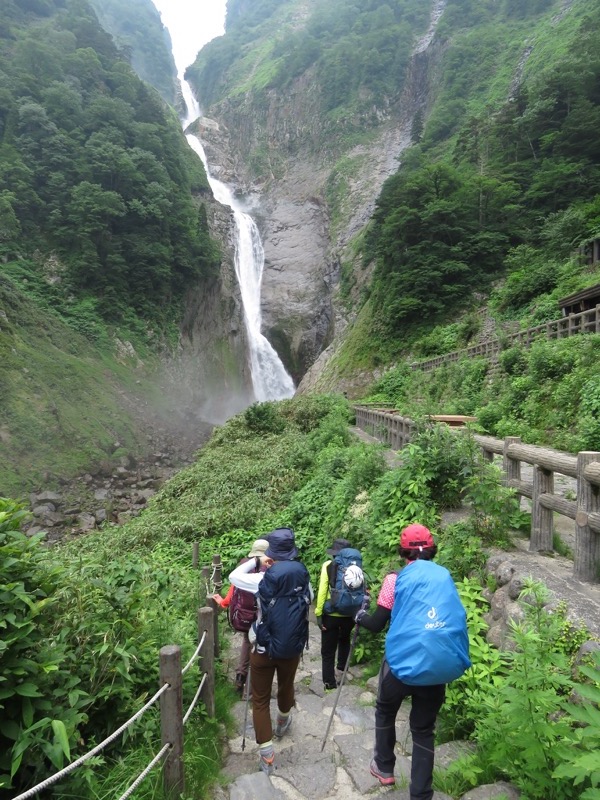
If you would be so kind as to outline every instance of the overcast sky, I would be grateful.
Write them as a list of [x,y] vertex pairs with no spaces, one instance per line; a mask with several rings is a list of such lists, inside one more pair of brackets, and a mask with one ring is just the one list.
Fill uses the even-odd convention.
[[223,34],[224,28],[226,0],[153,0],[154,5],[160,13],[164,25],[168,28],[173,44],[173,53],[177,68],[180,74],[194,61],[197,53],[205,44],[215,37]]

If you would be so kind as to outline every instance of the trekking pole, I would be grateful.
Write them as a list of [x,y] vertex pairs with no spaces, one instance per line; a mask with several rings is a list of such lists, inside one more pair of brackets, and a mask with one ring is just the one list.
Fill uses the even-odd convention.
[[249,663],[248,670],[245,684],[246,692],[245,709],[244,716],[243,731],[242,746],[241,744],[242,753],[245,749],[246,729],[247,723],[249,702],[250,694],[251,666]]
[[332,710],[321,746],[321,753],[323,750],[326,742],[336,709],[344,682],[349,668],[351,657],[357,641],[360,625],[356,623],[347,659],[340,683],[338,687],[336,696]]

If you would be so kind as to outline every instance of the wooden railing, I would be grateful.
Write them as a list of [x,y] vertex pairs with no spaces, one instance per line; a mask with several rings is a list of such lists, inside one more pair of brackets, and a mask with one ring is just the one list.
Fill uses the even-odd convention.
[[[555,512],[575,521],[575,546],[573,576],[580,581],[599,582],[600,571],[600,452],[586,451],[574,455],[552,449],[522,443],[519,437],[507,437],[503,440],[473,433],[474,439],[481,448],[486,459],[492,461],[496,455],[501,455],[505,483],[519,495],[529,498],[532,504],[532,517],[529,550],[552,552],[554,528],[553,516]],[[416,423],[411,419],[390,411],[356,406],[356,425],[394,449],[400,449],[408,443],[415,431]],[[576,500],[569,500],[554,492],[554,473],[576,478]],[[521,469],[522,462],[533,466],[533,481],[522,480]]]
[[[215,716],[215,659],[219,653],[218,619],[215,610],[217,605],[210,595],[221,590],[221,556],[214,555],[212,565],[202,568],[198,602],[206,604],[197,610],[197,626],[198,646],[185,666],[181,666],[181,648],[177,645],[168,645],[161,648],[159,655],[159,688],[152,698],[118,729],[92,749],[65,768],[47,778],[35,786],[15,796],[12,800],[28,800],[61,780],[114,742],[158,701],[160,711],[161,749],[118,799],[127,800],[155,767],[162,765],[165,797],[180,797],[185,791],[184,757],[184,727],[199,700],[203,702],[209,718]],[[185,712],[183,705],[183,677],[190,669],[198,665],[200,679],[194,696]],[[198,568],[198,544],[193,545],[193,567]]]
[[512,334],[508,334],[501,339],[497,339],[446,354],[420,362],[413,362],[410,367],[414,370],[430,371],[444,364],[453,363],[465,358],[479,356],[494,359],[501,350],[511,346],[518,345],[529,347],[534,342],[543,339],[547,340],[566,338],[582,333],[600,333],[600,303],[595,308],[532,327]]

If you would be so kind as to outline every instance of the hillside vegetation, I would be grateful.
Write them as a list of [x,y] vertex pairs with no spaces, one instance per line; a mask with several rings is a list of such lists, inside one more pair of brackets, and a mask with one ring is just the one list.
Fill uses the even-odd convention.
[[[356,374],[455,350],[477,340],[483,320],[500,335],[506,325],[527,326],[559,317],[557,299],[599,281],[600,269],[577,256],[578,247],[600,233],[600,149],[597,132],[600,121],[600,7],[591,0],[447,0],[430,47],[419,56],[424,75],[415,88],[425,99],[412,121],[412,146],[404,151],[399,169],[385,184],[371,221],[342,252],[341,289],[338,301],[351,323],[318,385],[329,388],[352,383]],[[319,4],[267,1],[229,4],[226,35],[206,46],[188,72],[203,99],[216,110],[242,96],[246,109],[255,115],[255,144],[247,166],[260,179],[276,180],[285,170],[285,160],[298,152],[338,156],[322,199],[328,205],[333,233],[344,229],[345,195],[355,162],[342,156],[384,122],[402,119],[403,93],[415,68],[409,54],[428,24],[433,4],[406,0]],[[284,95],[310,97],[311,120],[299,118],[289,136],[261,140],[264,110]],[[470,408],[473,402],[466,396],[455,403]],[[555,427],[537,422],[535,432]],[[444,385],[444,373],[433,379]],[[564,444],[569,435],[554,439]]]
[[[21,497],[48,472],[51,480],[72,474],[106,455],[110,440],[134,448],[140,425],[120,403],[123,392],[142,394],[147,402],[158,395],[147,380],[158,365],[158,356],[176,345],[185,292],[195,285],[213,286],[219,265],[219,248],[209,235],[202,199],[210,191],[202,164],[186,143],[175,114],[152,87],[142,82],[84,0],[5,0],[0,21],[0,305],[3,310],[0,320],[0,445],[2,449],[0,487]],[[155,23],[155,36],[145,35],[149,45],[163,36],[157,13],[146,17],[140,32]]]
[[94,9],[102,25],[112,36],[125,58],[129,61],[139,77],[156,88],[164,100],[174,107],[176,103],[176,68],[171,50],[172,45],[168,31],[162,25],[159,12],[149,0],[128,0],[127,4],[116,0],[90,0],[90,4]]
[[[557,317],[556,288],[561,292],[596,281],[598,277],[569,260],[573,250],[600,231],[600,145],[596,132],[600,123],[600,10],[596,4],[579,0],[559,20],[555,15],[562,4],[545,2],[499,3],[450,2],[438,33],[446,48],[437,69],[440,76],[431,113],[399,172],[386,183],[364,242],[363,263],[377,262],[370,293],[379,313],[373,332],[386,342],[401,341],[409,328],[425,320],[428,327],[465,307],[475,291],[488,294],[493,282],[508,273],[508,281],[492,293],[492,306],[501,316],[523,314],[531,324]],[[514,85],[516,58],[523,59],[523,81]]]
[[[546,610],[543,586],[528,584],[523,622],[514,630],[515,651],[499,652],[485,641],[487,603],[484,598],[486,549],[509,545],[508,528],[524,524],[513,491],[501,486],[496,468],[483,462],[474,441],[446,429],[424,429],[404,451],[400,468],[387,470],[380,447],[357,442],[349,433],[349,410],[344,398],[316,396],[253,406],[218,429],[195,463],[166,484],[141,515],[122,528],[111,527],[52,550],[17,532],[22,510],[0,498],[0,577],[7,588],[2,597],[8,634],[3,652],[2,722],[0,726],[0,796],[31,786],[86,750],[129,718],[157,684],[157,651],[163,644],[181,644],[183,664],[193,651],[199,574],[191,568],[191,543],[199,542],[200,563],[207,564],[218,551],[226,574],[247,551],[249,542],[281,524],[294,526],[302,556],[315,586],[327,546],[341,534],[362,549],[374,596],[385,573],[398,567],[397,546],[401,529],[416,518],[434,529],[440,549],[438,560],[453,573],[468,614],[473,669],[451,685],[438,727],[440,741],[469,738],[478,749],[450,770],[436,771],[435,788],[457,798],[475,786],[503,779],[511,781],[532,800],[575,800],[594,785],[598,761],[598,727],[590,724],[583,733],[577,721],[593,719],[593,707],[565,702],[572,690],[592,699],[599,673],[592,663],[579,669],[577,686],[572,665],[587,632],[570,625],[563,605]],[[107,750],[92,769],[78,770],[48,791],[52,798],[113,796],[122,793],[158,749],[160,734],[157,718],[150,715],[118,748]],[[186,779],[190,795],[208,799],[219,769],[221,726],[197,710],[186,729]],[[370,674],[378,668],[383,637],[364,636],[355,652]],[[440,531],[440,513],[464,499],[473,512],[469,519]],[[225,723],[234,692],[220,678],[218,720]],[[158,770],[136,792],[143,798],[163,797]],[[184,689],[187,705],[195,687],[192,669]]]

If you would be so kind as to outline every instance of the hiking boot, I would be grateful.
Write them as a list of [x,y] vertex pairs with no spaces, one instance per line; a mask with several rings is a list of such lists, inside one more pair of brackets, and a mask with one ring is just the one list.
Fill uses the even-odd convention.
[[324,690],[327,691],[332,691],[336,690],[339,686],[339,682],[336,681],[335,683],[324,683]]
[[292,717],[291,713],[286,716],[277,715],[277,720],[275,729],[273,733],[273,737],[279,739],[283,737],[289,730],[291,726],[292,721]]
[[335,677],[338,684],[338,686],[341,681],[344,673],[344,670],[336,667],[335,672]]
[[237,673],[235,677],[235,691],[241,694],[243,692],[246,681],[246,675],[241,673]]
[[386,772],[382,772],[378,767],[374,758],[370,763],[370,771],[371,775],[375,777],[379,781],[382,786],[389,786],[395,784],[395,778],[393,773]]
[[263,772],[268,776],[272,775],[274,771],[274,759],[275,755],[273,745],[264,750],[260,748],[259,755],[259,770]]

